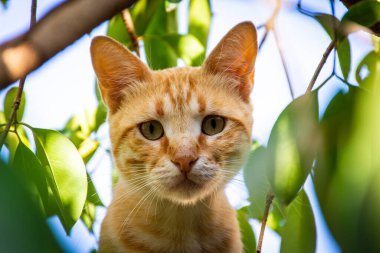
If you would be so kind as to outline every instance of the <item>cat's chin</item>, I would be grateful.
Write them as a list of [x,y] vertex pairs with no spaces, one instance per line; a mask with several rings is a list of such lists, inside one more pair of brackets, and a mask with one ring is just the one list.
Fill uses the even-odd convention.
[[197,203],[211,194],[210,190],[210,186],[208,185],[197,183],[187,178],[185,178],[179,182],[167,188],[163,194],[162,193],[163,197],[177,204],[184,205],[193,205]]

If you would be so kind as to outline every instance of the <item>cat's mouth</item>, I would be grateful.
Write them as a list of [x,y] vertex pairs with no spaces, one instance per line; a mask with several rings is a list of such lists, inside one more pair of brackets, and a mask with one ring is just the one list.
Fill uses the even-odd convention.
[[171,187],[173,189],[171,190],[175,190],[184,191],[190,193],[193,191],[198,190],[202,188],[202,185],[195,182],[187,177],[183,176],[181,180],[179,180],[176,184]]

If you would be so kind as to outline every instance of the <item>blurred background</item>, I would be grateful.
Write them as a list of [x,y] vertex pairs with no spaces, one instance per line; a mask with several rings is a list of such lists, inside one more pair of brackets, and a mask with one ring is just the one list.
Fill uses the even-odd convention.
[[[54,129],[62,129],[70,117],[85,110],[94,110],[98,104],[95,89],[95,76],[91,64],[89,48],[91,40],[94,36],[106,34],[108,22],[105,22],[61,52],[36,71],[28,75],[25,86],[26,106],[23,121],[34,127]],[[327,46],[332,41],[317,21],[300,13],[297,9],[297,0],[283,0],[276,24],[279,41],[286,61],[295,98],[303,94]],[[259,53],[255,69],[255,82],[253,91],[251,96],[254,108],[253,138],[260,144],[266,144],[273,126],[280,113],[292,100],[282,62],[273,34],[269,34]],[[276,1],[258,0],[211,0],[212,18],[207,53],[209,53],[227,31],[241,21],[251,20],[256,26],[264,25],[272,14]],[[94,235],[90,233],[84,224],[79,220],[68,237],[57,217],[48,218],[48,222],[59,242],[67,252],[90,252],[97,247],[101,222],[106,211],[105,207],[97,207],[97,214],[94,226]],[[107,125],[102,125],[97,134],[102,141],[98,150],[87,166],[89,172],[97,189],[100,198],[106,206],[111,202],[112,164],[107,152],[109,146]],[[14,1],[9,1],[8,8],[0,7],[0,44],[28,30],[30,11],[30,1]],[[311,181],[308,179],[305,187],[313,208],[317,230],[317,252],[321,253],[341,251],[328,230],[322,214],[318,205]],[[364,32],[358,32],[350,35],[352,67],[356,68],[362,58],[373,48],[370,35]],[[348,88],[340,82],[331,81],[329,85],[324,86],[319,93],[320,114],[322,115],[331,98],[340,90]],[[237,208],[244,205],[248,196],[244,185],[235,180],[226,190],[231,203]],[[281,238],[268,228],[264,237],[263,252],[279,252]],[[183,0],[178,5],[179,33],[187,33],[189,0]],[[304,0],[303,8],[317,12],[330,13],[329,1]],[[38,0],[37,20],[62,1],[50,0]],[[333,63],[331,55],[315,83],[320,83],[330,75]],[[347,9],[337,0],[335,17],[341,18]],[[250,220],[257,238],[260,228],[260,222]],[[258,41],[262,40],[265,30],[261,28],[258,32]],[[0,92],[0,101],[3,101],[8,89]],[[354,72],[350,73],[348,81],[355,83]],[[7,150],[3,149],[1,156],[8,157]],[[242,182],[242,174],[238,175]]]

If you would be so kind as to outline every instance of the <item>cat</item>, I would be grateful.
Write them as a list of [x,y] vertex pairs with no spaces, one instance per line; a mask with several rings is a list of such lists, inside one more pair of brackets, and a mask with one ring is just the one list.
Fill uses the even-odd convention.
[[97,76],[102,97],[109,110],[108,118],[113,160],[120,174],[119,180],[113,192],[113,198],[101,227],[99,253],[145,252],[166,253],[242,253],[243,249],[236,214],[225,196],[224,187],[238,172],[245,162],[250,149],[252,125],[253,121],[250,94],[253,84],[254,65],[257,53],[257,38],[255,26],[250,22],[244,22],[237,25],[226,34],[209,56],[201,67],[183,67],[152,71],[126,48],[111,38],[100,36],[93,39],[91,46],[92,63]]

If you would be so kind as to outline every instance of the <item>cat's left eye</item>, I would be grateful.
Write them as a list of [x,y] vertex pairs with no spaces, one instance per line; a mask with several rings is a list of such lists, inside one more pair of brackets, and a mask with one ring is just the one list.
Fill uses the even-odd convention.
[[162,137],[164,133],[164,131],[163,127],[160,122],[155,120],[150,120],[152,121],[148,121],[141,124],[139,128],[141,133],[146,139],[151,140],[156,140]]
[[225,120],[223,117],[214,115],[210,115],[205,118],[202,123],[202,132],[207,135],[214,135],[219,133],[224,129],[225,125]]

